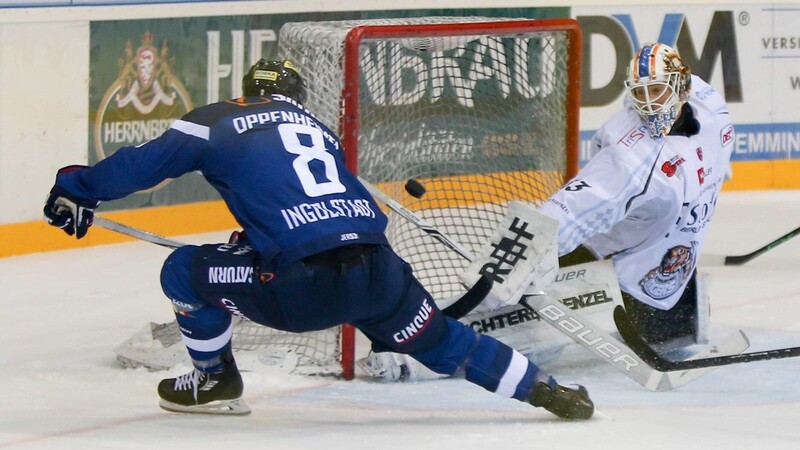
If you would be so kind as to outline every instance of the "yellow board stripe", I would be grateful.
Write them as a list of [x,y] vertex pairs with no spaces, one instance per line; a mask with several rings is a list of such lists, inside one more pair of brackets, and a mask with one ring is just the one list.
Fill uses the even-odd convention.
[[[98,214],[112,220],[157,234],[167,236],[175,236],[236,229],[238,225],[222,201],[213,201],[171,206],[158,207],[103,213],[101,210]],[[0,225],[0,257],[4,257],[46,251],[83,248],[91,246],[132,241],[136,239],[94,226],[84,238],[79,240],[67,235],[62,231],[49,225],[43,221],[38,221],[4,225]]]
[[740,162],[732,162],[733,178],[724,185],[723,191],[748,190],[798,189],[800,189],[800,160],[774,160],[770,161]]

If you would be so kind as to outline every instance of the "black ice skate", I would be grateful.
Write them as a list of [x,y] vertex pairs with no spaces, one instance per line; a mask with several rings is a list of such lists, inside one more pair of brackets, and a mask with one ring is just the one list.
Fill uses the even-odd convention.
[[536,384],[530,396],[529,401],[532,405],[543,408],[552,413],[562,418],[568,419],[583,420],[591,418],[594,411],[594,407],[593,403],[589,397],[588,392],[584,387],[579,385],[573,389],[559,385],[550,378],[550,382],[540,382]]
[[250,409],[242,398],[243,388],[242,378],[235,364],[229,364],[219,373],[206,373],[196,370],[176,378],[163,379],[158,386],[158,393],[161,399],[159,404],[161,408],[171,412],[217,414],[245,415],[251,413]]

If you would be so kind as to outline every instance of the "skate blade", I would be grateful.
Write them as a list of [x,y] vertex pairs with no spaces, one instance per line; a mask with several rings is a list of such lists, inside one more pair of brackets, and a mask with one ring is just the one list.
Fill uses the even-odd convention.
[[158,405],[163,409],[170,412],[200,414],[227,415],[246,415],[251,413],[251,410],[242,397],[231,400],[226,400],[214,401],[200,405],[184,406],[161,399]]

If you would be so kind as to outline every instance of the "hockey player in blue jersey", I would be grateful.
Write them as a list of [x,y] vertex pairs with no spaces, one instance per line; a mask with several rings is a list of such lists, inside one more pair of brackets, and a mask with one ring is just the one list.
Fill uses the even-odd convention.
[[243,78],[243,97],[199,107],[173,123],[163,135],[137,147],[124,147],[92,167],[70,166],[60,169],[43,211],[49,223],[80,239],[88,232],[98,202],[120,198],[189,172],[199,171],[219,193],[242,228],[247,239],[232,244],[186,245],[174,251],[165,261],[161,274],[162,290],[170,299],[194,368],[189,374],[163,380],[158,387],[161,407],[170,411],[194,413],[243,414],[251,412],[242,397],[243,383],[231,352],[232,314],[272,328],[294,332],[323,329],[349,322],[371,339],[374,349],[408,354],[436,372],[451,375],[459,371],[469,381],[498,394],[539,406],[563,418],[589,419],[595,409],[584,387],[564,388],[513,349],[444,315],[412,273],[411,267],[391,250],[384,232],[388,220],[363,185],[346,168],[339,138],[302,105],[305,85],[291,62],[259,60]]

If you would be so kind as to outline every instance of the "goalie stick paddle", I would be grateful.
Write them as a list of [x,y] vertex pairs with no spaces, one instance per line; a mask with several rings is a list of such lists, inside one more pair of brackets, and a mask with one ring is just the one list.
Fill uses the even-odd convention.
[[[519,303],[524,307],[555,327],[559,331],[566,335],[599,358],[608,363],[645,388],[651,391],[667,391],[676,389],[714,369],[710,368],[672,373],[656,369],[627,345],[595,325],[577,312],[546,295],[531,295],[523,298]],[[739,340],[727,340],[721,343],[722,351],[740,352],[744,350]]]
[[629,317],[622,307],[618,305],[614,311],[614,319],[620,334],[633,351],[637,353],[641,359],[657,370],[667,372],[716,367],[742,363],[796,357],[800,356],[800,347],[793,347],[728,355],[723,355],[678,361],[670,360],[658,354],[642,339],[634,329]]

